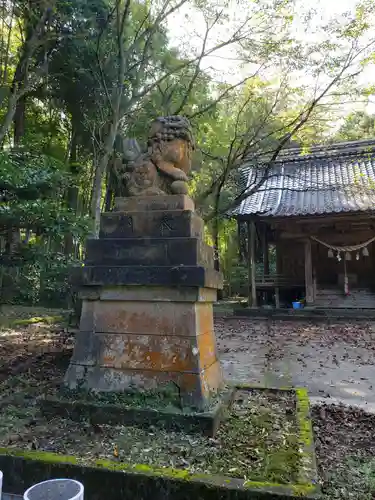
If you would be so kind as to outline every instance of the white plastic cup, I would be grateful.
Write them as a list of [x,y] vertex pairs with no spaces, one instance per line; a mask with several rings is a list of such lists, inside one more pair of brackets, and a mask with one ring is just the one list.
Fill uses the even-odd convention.
[[83,484],[75,480],[69,479],[52,479],[34,485],[25,491],[24,496],[23,495],[24,500],[83,500],[84,494],[84,488]]

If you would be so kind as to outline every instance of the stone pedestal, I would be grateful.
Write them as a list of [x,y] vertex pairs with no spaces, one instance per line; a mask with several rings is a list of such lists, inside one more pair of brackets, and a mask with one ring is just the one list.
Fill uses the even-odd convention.
[[216,290],[222,286],[221,274],[214,270],[213,251],[203,240],[203,221],[195,214],[192,200],[185,196],[163,196],[117,199],[114,212],[102,214],[100,238],[88,241],[86,262],[83,268],[83,308],[74,351],[65,381],[69,388],[81,387],[100,391],[159,390],[170,384],[177,388],[183,405],[205,410],[211,397],[222,385],[222,376],[217,354],[214,330],[212,305],[216,298]]

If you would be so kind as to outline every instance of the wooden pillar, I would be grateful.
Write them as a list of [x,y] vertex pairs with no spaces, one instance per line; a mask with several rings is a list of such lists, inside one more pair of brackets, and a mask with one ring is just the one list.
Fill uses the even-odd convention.
[[247,229],[248,251],[248,300],[249,306],[257,307],[256,282],[255,252],[255,234],[256,236],[255,223],[252,221],[247,221]]
[[257,292],[255,278],[256,271],[255,264],[255,222],[251,221],[249,224],[249,261],[251,280],[251,307],[257,307]]
[[317,283],[316,274],[316,270],[313,266],[313,296],[314,302],[315,302],[317,294]]
[[282,260],[282,256],[280,246],[280,244],[278,240],[276,242],[276,274],[282,274],[283,269]]
[[276,309],[279,309],[280,307],[280,290],[278,286],[276,286],[275,289],[275,305]]
[[[282,257],[279,239],[277,237],[275,246],[276,252],[276,275],[277,275],[276,279],[278,280],[280,274],[281,276],[283,268],[282,261]],[[280,288],[279,286],[275,286],[275,306],[277,309],[280,308]]]
[[308,306],[314,303],[314,286],[313,281],[312,264],[312,260],[311,241],[309,238],[305,243],[305,279],[306,301]]
[[238,249],[239,261],[241,264],[244,260],[244,254],[242,245],[241,230],[241,222],[238,218],[237,221],[237,231]]
[[263,279],[265,275],[269,275],[269,259],[267,230],[267,226],[268,225],[264,224],[262,232],[262,243],[263,263]]
[[252,274],[251,273],[251,235],[250,222],[248,221],[246,222],[247,232],[247,253],[248,275],[248,306],[250,307],[252,304],[252,291],[251,282],[252,284],[251,278]]

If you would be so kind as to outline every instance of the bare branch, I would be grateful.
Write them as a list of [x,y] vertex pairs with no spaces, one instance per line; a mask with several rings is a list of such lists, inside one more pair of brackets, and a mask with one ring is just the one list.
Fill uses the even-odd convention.
[[[355,58],[358,54],[353,54],[353,47],[348,53],[340,70],[324,89],[316,96],[312,100],[308,106],[294,119],[292,128],[279,142],[276,148],[273,150],[271,158],[266,162],[262,168],[262,176],[251,186],[247,186],[224,208],[220,212],[211,214],[206,220],[210,220],[214,217],[225,214],[230,210],[238,205],[247,198],[259,190],[270,177],[270,173],[274,163],[282,149],[289,141],[306,123],[309,119],[313,111],[319,103],[339,81],[350,66]],[[226,168],[220,177],[214,181],[214,187],[223,186],[229,171]],[[266,155],[263,151],[262,156]]]
[[261,65],[256,71],[256,72],[251,75],[246,77],[235,84],[228,86],[225,91],[220,94],[216,99],[212,101],[206,106],[195,112],[191,114],[185,115],[191,120],[200,116],[216,106],[220,102],[226,98],[231,91],[239,87],[250,80],[256,77],[264,66],[265,65]]
[[206,29],[205,34],[203,40],[201,52],[196,64],[195,70],[188,87],[182,100],[182,101],[178,107],[173,113],[177,115],[181,113],[187,102],[190,96],[193,89],[195,83],[200,73],[200,66],[205,54],[206,50],[207,43],[210,32],[218,22],[222,14],[222,11],[217,13],[211,25],[206,22]]

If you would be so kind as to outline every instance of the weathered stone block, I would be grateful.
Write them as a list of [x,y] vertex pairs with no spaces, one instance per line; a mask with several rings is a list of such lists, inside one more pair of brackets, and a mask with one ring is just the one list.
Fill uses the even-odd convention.
[[189,196],[183,195],[160,195],[156,196],[145,196],[121,198],[116,198],[114,211],[125,212],[159,210],[157,211],[186,210],[194,211],[194,202]]
[[170,403],[170,407],[165,409],[157,409],[145,406],[137,407],[89,402],[77,400],[73,401],[62,398],[47,397],[40,400],[42,414],[50,420],[60,416],[78,422],[89,422],[94,425],[130,425],[148,429],[152,426],[171,431],[190,433],[200,433],[214,438],[221,420],[225,418],[227,408],[233,393],[229,388],[228,393],[223,394],[223,399],[211,408],[202,412],[192,411],[187,412],[181,407],[179,398],[172,412],[170,409],[174,401]]
[[214,261],[213,249],[206,244],[201,239],[193,238],[155,238],[153,239],[145,238],[113,239],[107,238],[105,239],[90,239],[87,241],[86,254],[86,264],[91,265],[105,265],[128,266],[140,265],[145,266],[171,266],[181,265],[194,266],[201,265],[213,269]]
[[[188,287],[180,287],[144,286],[125,286],[105,287],[101,288],[97,298],[103,301],[143,301],[166,302],[216,302],[217,298],[217,290],[210,288]],[[81,298],[85,298],[84,290]],[[92,287],[86,287],[88,291]]]
[[102,214],[100,240],[89,240],[87,244],[87,259],[81,273],[81,296],[83,300],[80,328],[70,366],[66,376],[66,384],[72,388],[81,386],[98,391],[158,390],[165,384],[175,383],[185,405],[205,409],[212,395],[221,386],[222,378],[217,356],[214,332],[212,304],[216,299],[216,291],[223,286],[222,275],[214,269],[214,252],[203,240],[204,222],[195,214],[192,201],[187,196],[151,196],[116,200],[115,212]]
[[218,392],[222,385],[222,371],[221,366],[218,360],[201,372],[200,383],[201,381],[202,392],[205,398],[210,398],[211,395]]
[[206,303],[199,303],[195,305],[196,317],[196,331],[201,335],[205,333],[214,331],[213,313],[213,309],[212,304]]
[[168,302],[162,303],[156,302],[114,301],[88,301],[84,300],[82,307],[80,330],[84,332],[109,333],[128,333],[172,336],[176,335],[188,337],[206,333],[213,330],[212,303],[204,303],[200,304],[179,302]]
[[82,271],[82,285],[101,286],[126,285],[141,285],[158,286],[162,285],[179,287],[180,286],[221,289],[223,286],[222,274],[216,271],[199,266],[85,266]]
[[[98,300],[100,297],[100,287],[93,287],[89,286],[85,287],[80,286],[79,293],[79,298],[81,299],[92,300],[90,301]],[[81,276],[80,281],[81,279],[81,284],[82,286],[82,280],[83,270],[81,267],[81,273],[80,271]]]
[[[142,391],[161,390],[164,384],[166,386],[173,382],[179,388],[181,399],[184,405],[199,409],[203,409],[207,407],[212,393],[216,392],[221,386],[222,382],[220,365],[217,361],[209,368],[200,374],[192,373],[170,372],[160,372],[140,370],[122,370],[106,367],[77,365],[72,363],[70,364],[65,377],[65,383],[71,389],[75,389],[80,386],[83,389],[94,389],[100,391],[122,392],[134,389]],[[210,382],[213,388],[208,387]]]
[[73,363],[82,365],[107,367],[124,370],[152,370],[158,372],[172,371],[197,373],[213,364],[217,359],[217,355],[213,331],[195,337],[167,336],[157,335],[113,334],[102,334],[90,332],[79,332],[76,337],[74,354],[72,358]]
[[177,210],[167,212],[163,211],[137,212],[123,214],[123,213],[114,212],[102,214],[101,223],[100,238],[117,238],[172,237],[202,237],[204,229],[203,221],[192,211]]
[[[221,383],[221,373],[219,368],[213,324],[212,302],[111,301],[107,300],[88,301],[84,300],[82,310],[80,330],[76,337],[76,343],[69,373],[66,380],[70,387],[73,387],[75,377],[79,375],[82,384],[89,389],[113,391],[130,389],[140,383],[139,390],[152,389],[166,383],[168,378],[177,384],[183,397],[197,405],[199,400],[206,401]],[[138,374],[146,374],[145,379],[139,378]]]
[[197,344],[197,350],[196,357],[198,357],[201,369],[207,369],[215,363],[218,359],[218,355],[214,330],[207,331],[197,336],[195,341]]

